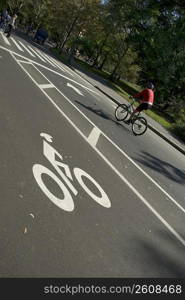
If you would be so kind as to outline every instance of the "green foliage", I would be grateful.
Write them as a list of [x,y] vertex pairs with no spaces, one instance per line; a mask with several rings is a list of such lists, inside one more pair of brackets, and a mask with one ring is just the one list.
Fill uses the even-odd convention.
[[184,116],[185,102],[184,85],[185,87],[185,70],[184,66],[185,58],[185,10],[184,1],[177,0],[108,0],[103,2],[98,0],[1,0],[0,5],[1,9],[7,7],[11,12],[18,11],[18,19],[20,23],[27,25],[32,23],[36,30],[38,26],[43,26],[50,32],[50,37],[56,44],[56,48],[59,48],[60,52],[69,50],[70,57],[75,55],[77,48],[84,60],[89,61],[98,69],[110,73],[110,79],[117,82],[122,79],[136,83],[143,87],[147,80],[153,80],[156,87],[155,96],[156,102],[159,106],[168,107],[166,111],[168,114],[176,119],[183,120]]
[[160,0],[156,1],[138,1],[139,5],[135,12],[135,20],[132,21],[134,32],[132,39],[133,46],[138,55],[138,59],[137,61],[141,69],[139,82],[143,85],[146,81],[151,80],[155,83],[156,89],[156,102],[161,103],[169,103],[169,112],[175,114],[176,118],[180,118],[182,109],[185,108],[185,97],[184,93],[185,75],[184,60],[185,62],[185,49],[184,45],[185,35],[185,10],[180,7],[178,1],[169,1]]
[[7,7],[7,1],[5,0],[1,0],[0,3],[0,12]]
[[185,123],[179,123],[175,125],[174,124],[173,130],[172,128],[173,133],[181,138],[181,140],[185,142]]

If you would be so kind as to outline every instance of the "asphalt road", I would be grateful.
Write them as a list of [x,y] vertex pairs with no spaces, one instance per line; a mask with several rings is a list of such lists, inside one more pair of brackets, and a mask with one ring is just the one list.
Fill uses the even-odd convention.
[[34,45],[17,36],[8,40],[0,33],[0,63],[1,77],[0,84],[1,162],[0,183],[1,187],[0,236],[0,277],[7,277],[126,277],[183,278],[185,274],[185,228],[184,224],[185,202],[184,184],[185,180],[185,161],[183,155],[149,130],[142,137],[134,137],[128,125],[116,123],[114,116],[115,104],[99,93],[96,89],[65,65],[56,61]]

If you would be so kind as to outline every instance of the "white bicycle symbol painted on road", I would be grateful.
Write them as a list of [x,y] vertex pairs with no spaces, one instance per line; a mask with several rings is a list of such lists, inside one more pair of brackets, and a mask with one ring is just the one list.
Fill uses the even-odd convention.
[[[81,169],[77,167],[73,168],[72,172],[67,164],[63,162],[63,158],[61,154],[53,147],[51,145],[53,137],[51,135],[44,133],[39,134],[43,139],[43,154],[49,161],[58,173],[60,177],[57,177],[51,170],[44,166],[40,164],[34,164],[32,169],[34,177],[39,186],[45,195],[56,205],[60,208],[71,213],[75,207],[72,195],[77,196],[78,192],[77,188],[70,182],[74,182],[73,177],[74,175],[78,182],[87,194],[95,201],[102,206],[106,208],[111,208],[111,203],[106,193],[105,192],[95,179],[91,177],[88,173]],[[52,193],[47,187],[42,178],[42,175],[46,175],[52,178],[57,184],[61,188],[63,198],[59,198]],[[98,190],[101,196],[98,196],[91,191],[84,182],[83,178],[88,179]]]

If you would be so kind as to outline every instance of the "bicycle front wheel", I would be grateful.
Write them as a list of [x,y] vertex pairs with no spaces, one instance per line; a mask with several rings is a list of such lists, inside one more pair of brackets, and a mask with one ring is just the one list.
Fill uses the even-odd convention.
[[128,109],[127,105],[123,104],[119,105],[118,105],[115,111],[115,116],[118,121],[122,121],[126,119],[128,115]]
[[132,125],[132,131],[134,134],[135,135],[141,135],[145,133],[147,129],[148,126],[147,121],[144,117],[137,117],[137,118],[133,120]]

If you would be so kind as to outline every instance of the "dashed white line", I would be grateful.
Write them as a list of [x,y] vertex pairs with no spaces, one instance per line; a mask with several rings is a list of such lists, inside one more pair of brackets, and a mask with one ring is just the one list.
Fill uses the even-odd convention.
[[39,84],[39,87],[42,89],[54,88],[55,86],[51,83],[47,84]]
[[101,133],[102,132],[98,129],[100,128],[94,127],[89,136],[87,139],[89,143],[92,147],[96,147],[98,141]]

